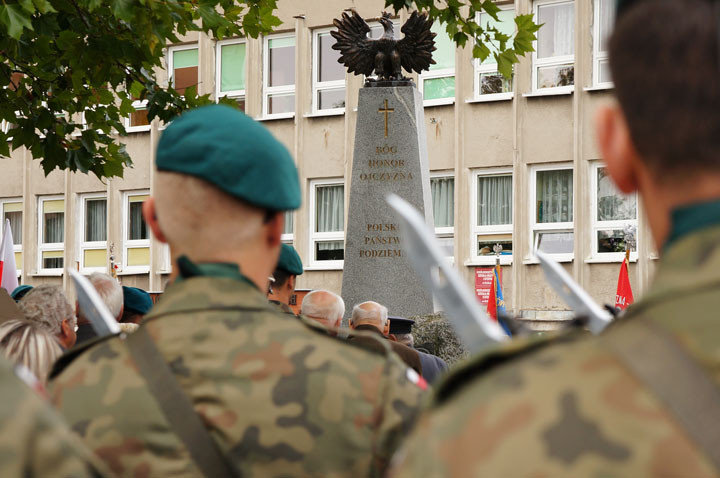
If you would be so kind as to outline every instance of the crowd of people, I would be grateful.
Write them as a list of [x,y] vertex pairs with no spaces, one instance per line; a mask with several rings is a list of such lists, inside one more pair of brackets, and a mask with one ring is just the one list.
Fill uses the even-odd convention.
[[80,309],[73,308],[60,288],[45,285],[13,291],[24,318],[0,324],[0,345],[7,359],[0,360],[1,476],[508,476],[720,476],[720,439],[720,327],[714,314],[720,304],[720,59],[718,6],[703,0],[621,1],[609,50],[618,103],[598,108],[597,137],[608,172],[622,192],[639,192],[654,240],[663,254],[653,287],[599,337],[589,336],[579,325],[551,336],[515,340],[474,357],[450,371],[441,359],[414,348],[410,320],[390,316],[387,307],[371,300],[353,305],[349,315],[341,297],[328,290],[314,290],[303,299],[299,316],[289,306],[302,264],[295,250],[281,243],[285,211],[298,209],[302,197],[292,156],[263,126],[231,107],[214,105],[186,112],[168,126],[158,143],[153,194],[142,206],[146,222],[158,239],[169,244],[175,271],[161,299],[154,305],[145,291],[122,287],[111,277],[96,273],[89,279],[111,313],[124,326],[123,333],[98,337]]

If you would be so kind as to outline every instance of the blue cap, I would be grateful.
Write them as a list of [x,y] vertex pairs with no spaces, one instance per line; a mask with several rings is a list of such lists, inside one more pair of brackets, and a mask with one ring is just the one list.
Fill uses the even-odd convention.
[[123,290],[124,310],[143,315],[147,314],[153,306],[153,302],[151,297],[148,292],[138,288],[123,286]]
[[16,288],[15,288],[11,294],[10,294],[12,299],[16,302],[19,302],[29,291],[33,289],[33,286],[27,285],[21,285]]
[[158,146],[156,164],[158,170],[179,173],[203,179],[229,195],[260,208],[277,211],[293,210],[300,207],[301,197],[297,168],[288,150],[262,125],[235,108],[223,105],[210,105],[187,111],[171,123],[161,136]]

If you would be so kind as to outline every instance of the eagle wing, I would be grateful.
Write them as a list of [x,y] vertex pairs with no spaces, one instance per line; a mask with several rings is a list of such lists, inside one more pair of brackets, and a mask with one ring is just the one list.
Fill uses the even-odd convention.
[[434,39],[436,35],[431,29],[433,21],[429,19],[426,13],[419,14],[415,10],[400,30],[404,33],[404,38],[398,41],[397,48],[400,54],[402,67],[407,71],[420,73],[425,70],[429,69],[430,65],[436,63],[432,56],[432,52],[436,50]]
[[374,61],[377,50],[376,41],[369,39],[367,34],[371,31],[368,25],[357,12],[353,11],[351,16],[344,12],[341,19],[335,19],[333,23],[337,30],[330,33],[337,40],[332,48],[341,52],[341,55],[338,61],[346,66],[349,72],[368,76],[372,74],[375,66]]

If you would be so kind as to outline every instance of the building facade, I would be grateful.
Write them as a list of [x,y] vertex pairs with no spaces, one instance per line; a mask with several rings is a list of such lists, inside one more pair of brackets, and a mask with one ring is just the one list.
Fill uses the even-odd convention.
[[[510,82],[499,75],[492,59],[480,62],[472,58],[472,45],[457,49],[438,25],[434,68],[414,79],[423,95],[436,232],[449,256],[472,288],[478,269],[495,265],[494,245],[500,242],[504,295],[508,309],[529,319],[547,321],[565,317],[567,308],[548,286],[532,252],[535,245],[552,254],[601,303],[614,303],[618,274],[625,250],[624,229],[637,227],[637,245],[631,253],[630,280],[637,294],[647,287],[657,257],[638,199],[619,195],[605,173],[594,138],[593,115],[598,106],[613,99],[607,63],[606,40],[613,21],[613,0],[521,0],[500,3],[499,20],[479,18],[512,33],[514,14],[533,13],[542,24],[535,52],[521,59]],[[303,197],[303,208],[287,216],[283,240],[296,246],[307,270],[297,283],[300,289],[326,288],[340,293],[344,252],[343,245],[351,172],[358,92],[364,78],[347,74],[337,60],[330,31],[333,19],[349,8],[355,8],[372,26],[372,36],[381,33],[375,20],[385,6],[383,0],[280,0],[278,12],[283,24],[271,35],[255,39],[226,39],[219,41],[194,32],[168,48],[163,78],[180,90],[196,84],[200,94],[233,97],[247,114],[263,122],[296,157]],[[28,151],[16,149],[9,159],[1,159],[0,198],[3,216],[11,219],[21,282],[32,284],[48,282],[65,285],[72,294],[63,268],[74,267],[84,272],[107,271],[112,258],[123,284],[162,291],[171,270],[168,248],[152,238],[140,215],[142,201],[152,193],[154,151],[163,128],[156,120],[149,125],[143,103],[136,103],[137,112],[127,119],[129,136],[122,138],[134,162],[122,178],[102,182],[91,176],[54,171],[47,177]],[[396,33],[408,15],[404,11],[396,21]]]

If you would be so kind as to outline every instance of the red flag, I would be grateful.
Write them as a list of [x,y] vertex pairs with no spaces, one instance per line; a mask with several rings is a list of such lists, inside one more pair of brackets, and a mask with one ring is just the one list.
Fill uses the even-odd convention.
[[616,297],[615,307],[619,309],[623,310],[633,303],[634,300],[628,273],[628,258],[627,255],[622,264],[620,271],[618,282]]
[[496,283],[496,276],[493,272],[493,278],[491,287],[490,292],[488,298],[487,313],[493,320],[497,321],[497,306]]

